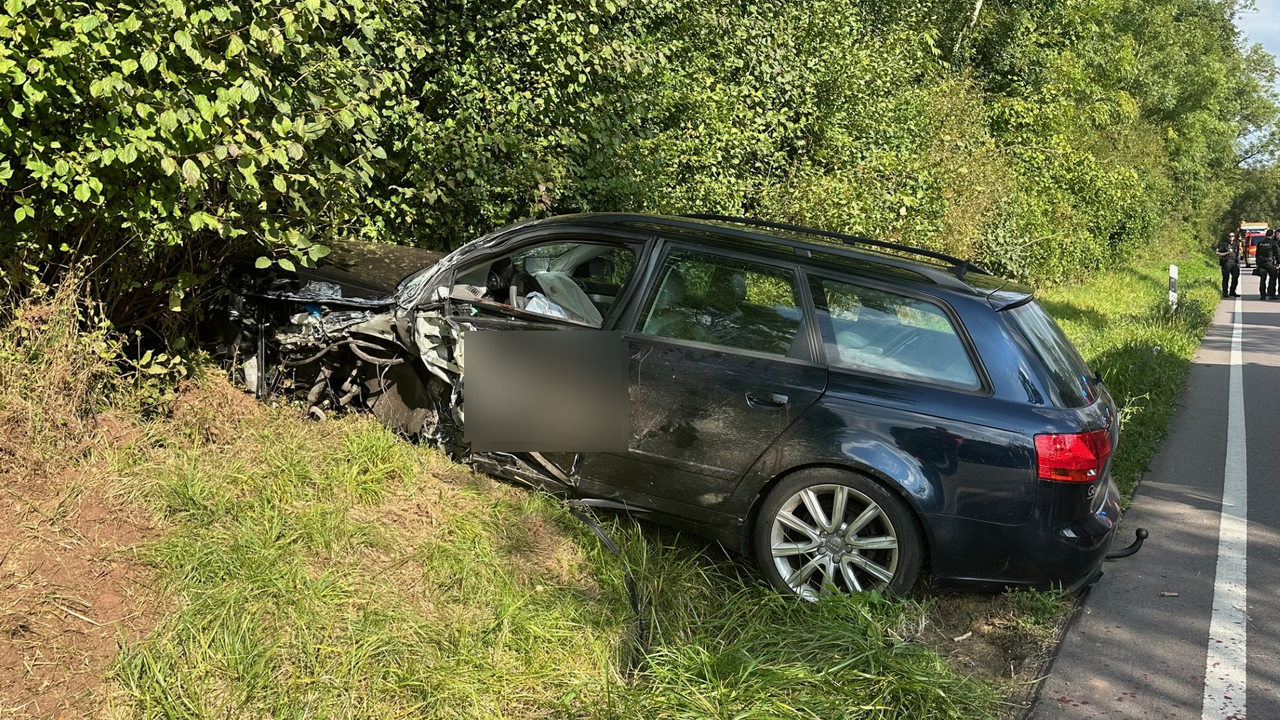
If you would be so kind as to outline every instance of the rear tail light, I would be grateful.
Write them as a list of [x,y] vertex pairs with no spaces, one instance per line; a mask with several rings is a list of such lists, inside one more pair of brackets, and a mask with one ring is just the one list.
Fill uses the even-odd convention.
[[1100,477],[1112,452],[1110,433],[1105,429],[1090,432],[1073,434],[1043,434],[1035,436],[1037,456],[1038,476],[1045,480],[1067,482],[1092,482]]

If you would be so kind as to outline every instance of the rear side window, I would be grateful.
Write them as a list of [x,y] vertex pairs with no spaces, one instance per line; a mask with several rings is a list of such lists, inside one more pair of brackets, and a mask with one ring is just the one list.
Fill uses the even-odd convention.
[[1077,408],[1092,404],[1097,399],[1097,392],[1092,379],[1093,374],[1052,317],[1034,301],[1007,311],[1014,323],[1031,345],[1048,373],[1056,405],[1062,408]]
[[830,366],[969,390],[980,390],[981,382],[972,362],[951,320],[939,306],[923,300],[885,291],[812,276],[810,280],[818,323],[822,333],[827,361]]

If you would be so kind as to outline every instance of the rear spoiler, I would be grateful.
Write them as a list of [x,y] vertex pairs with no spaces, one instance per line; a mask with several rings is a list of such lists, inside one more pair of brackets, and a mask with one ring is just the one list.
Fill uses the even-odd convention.
[[988,296],[988,301],[997,312],[1001,312],[1019,307],[1027,304],[1031,302],[1035,299],[1034,293],[1025,294],[1020,297],[1016,297],[1010,301],[1000,304],[992,302],[994,293]]
[[1027,304],[1035,300],[1035,293],[1032,287],[1003,278],[996,278],[996,282],[985,286],[985,298],[989,306],[997,312],[1013,309]]

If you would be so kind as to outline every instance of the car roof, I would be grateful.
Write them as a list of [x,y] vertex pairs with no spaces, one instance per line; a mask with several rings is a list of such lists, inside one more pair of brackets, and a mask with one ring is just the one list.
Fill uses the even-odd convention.
[[624,213],[586,213],[551,217],[517,224],[510,229],[561,224],[580,228],[658,232],[669,238],[677,238],[699,244],[739,250],[833,270],[984,297],[996,307],[1023,300],[1033,292],[1029,287],[992,274],[969,261],[921,248],[788,224],[724,216],[670,216]]

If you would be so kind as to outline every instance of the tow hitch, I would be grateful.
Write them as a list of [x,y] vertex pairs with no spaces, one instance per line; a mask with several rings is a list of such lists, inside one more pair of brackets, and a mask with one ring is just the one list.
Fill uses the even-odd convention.
[[1111,560],[1128,557],[1135,554],[1140,550],[1144,540],[1148,538],[1149,534],[1147,530],[1143,528],[1138,528],[1135,532],[1135,540],[1130,546],[1114,552],[1108,553],[1105,557],[1106,560]]

